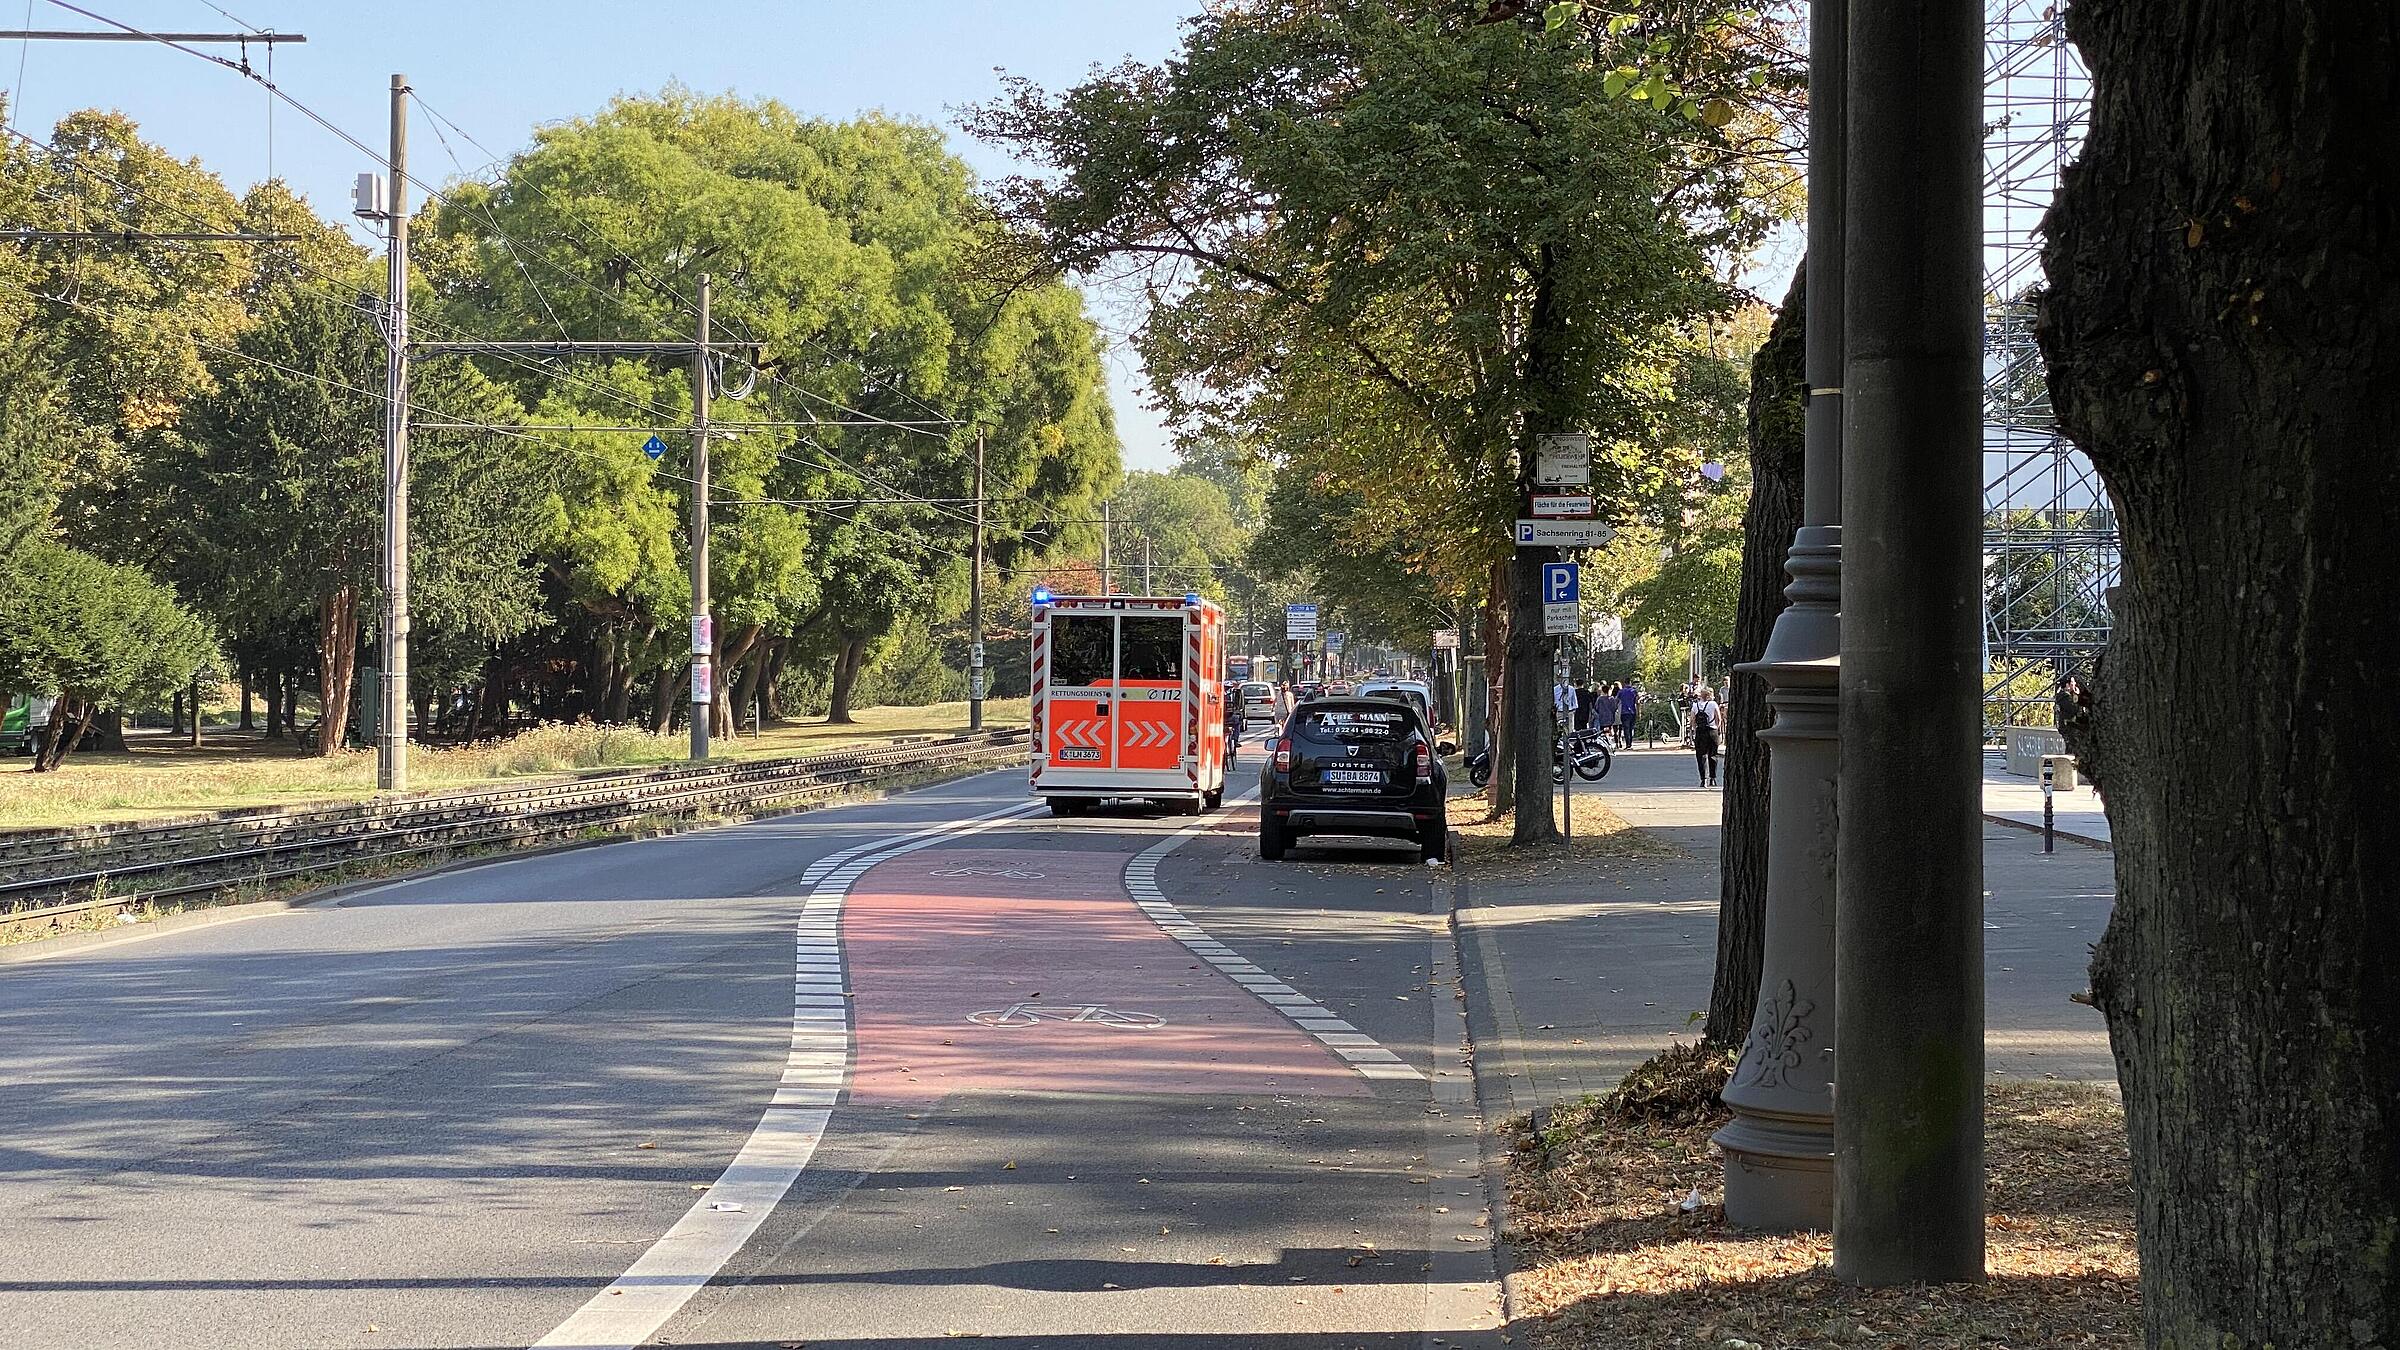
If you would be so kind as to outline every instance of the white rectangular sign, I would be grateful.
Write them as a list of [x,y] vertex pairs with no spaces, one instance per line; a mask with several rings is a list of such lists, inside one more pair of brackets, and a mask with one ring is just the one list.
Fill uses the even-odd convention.
[[694,655],[709,653],[712,649],[712,621],[709,615],[693,615],[690,621],[691,644],[689,650]]
[[1460,645],[1460,633],[1456,630],[1435,630],[1432,635],[1432,645],[1435,650],[1457,650]]
[[1580,605],[1574,602],[1545,602],[1543,606],[1544,624],[1544,635],[1549,636],[1573,635],[1579,632],[1580,620]]
[[1588,492],[1537,492],[1531,498],[1532,514],[1538,518],[1588,518],[1594,513],[1594,496]]
[[691,673],[691,702],[697,705],[711,703],[711,681],[712,665],[704,660],[694,662]]
[[1521,519],[1517,523],[1515,542],[1520,546],[1537,545],[1551,545],[1571,547],[1599,547],[1609,542],[1614,536],[1614,528],[1593,520]]
[[1581,487],[1591,483],[1591,467],[1589,437],[1582,433],[1545,433],[1536,438],[1535,483],[1542,486]]

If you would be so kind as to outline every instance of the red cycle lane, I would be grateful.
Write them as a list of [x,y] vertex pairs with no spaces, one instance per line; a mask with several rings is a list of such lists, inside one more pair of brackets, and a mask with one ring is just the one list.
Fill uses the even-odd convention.
[[856,1040],[850,1100],[861,1103],[921,1103],[964,1092],[1308,1094],[1367,1095],[1371,1090],[1346,1064],[1152,924],[1124,891],[1125,852],[957,847],[925,850],[880,863],[858,878],[843,909],[842,934]]

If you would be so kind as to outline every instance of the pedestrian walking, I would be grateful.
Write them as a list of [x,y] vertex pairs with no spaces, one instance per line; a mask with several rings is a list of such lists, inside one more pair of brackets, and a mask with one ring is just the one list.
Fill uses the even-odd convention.
[[1719,733],[1723,715],[1712,689],[1703,684],[1695,695],[1691,711],[1692,742],[1702,787],[1718,786]]
[[1588,731],[1593,727],[1600,693],[1588,683],[1576,689],[1576,706],[1575,729],[1580,732]]
[[1680,688],[1674,699],[1673,705],[1677,726],[1677,736],[1680,743],[1687,746],[1691,745],[1691,710],[1695,700],[1696,687],[1694,682],[1687,679]]
[[1638,712],[1641,696],[1635,685],[1629,681],[1617,686],[1617,723],[1621,748],[1630,750],[1633,746]]

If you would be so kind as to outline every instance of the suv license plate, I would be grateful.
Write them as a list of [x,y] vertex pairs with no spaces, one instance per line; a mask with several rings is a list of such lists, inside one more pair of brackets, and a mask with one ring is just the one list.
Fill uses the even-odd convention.
[[1381,770],[1370,768],[1339,768],[1329,767],[1322,771],[1323,780],[1329,784],[1344,785],[1379,786],[1385,781]]

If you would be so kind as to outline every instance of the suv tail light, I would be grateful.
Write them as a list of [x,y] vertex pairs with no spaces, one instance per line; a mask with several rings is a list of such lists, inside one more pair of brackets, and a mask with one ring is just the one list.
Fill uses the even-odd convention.
[[1419,782],[1430,782],[1432,775],[1431,750],[1424,742],[1418,742],[1415,747],[1415,776]]
[[1288,772],[1292,764],[1292,741],[1288,735],[1278,739],[1275,744],[1273,758],[1273,768],[1279,772]]

